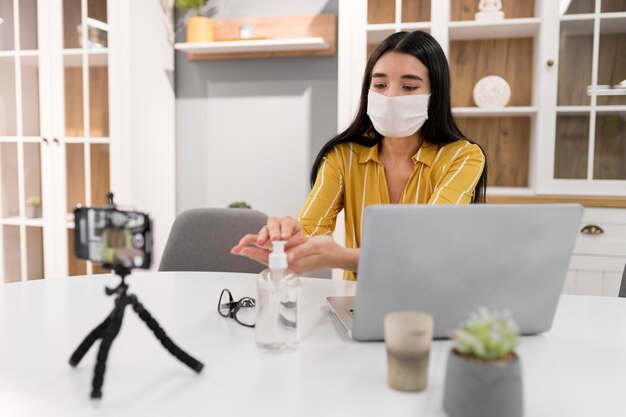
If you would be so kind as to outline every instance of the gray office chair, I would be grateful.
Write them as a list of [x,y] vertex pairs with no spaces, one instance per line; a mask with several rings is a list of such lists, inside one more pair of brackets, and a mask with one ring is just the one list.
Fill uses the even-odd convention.
[[266,224],[268,217],[264,213],[249,209],[232,209],[209,208],[205,209],[194,209],[183,212],[176,219],[172,227],[158,271],[208,271],[257,273],[266,268],[261,264],[244,257],[230,254],[230,250],[245,234],[256,233]]
[[622,282],[619,287],[619,293],[616,295],[619,297],[626,298],[626,263],[624,266],[624,272],[622,275]]

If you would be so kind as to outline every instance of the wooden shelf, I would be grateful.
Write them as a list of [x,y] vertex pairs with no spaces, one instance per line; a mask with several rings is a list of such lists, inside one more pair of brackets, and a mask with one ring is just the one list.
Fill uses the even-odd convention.
[[23,224],[26,226],[39,227],[43,227],[43,218],[26,218],[22,219],[19,215],[14,217],[3,218],[0,223],[3,225],[19,226],[19,225]]
[[251,40],[219,41],[215,42],[199,43],[176,43],[175,49],[188,53],[192,57],[199,54],[208,55],[231,53],[262,53],[292,51],[310,51],[325,50],[331,47],[322,37],[316,37],[314,38],[271,39]]
[[[332,14],[321,14],[313,16],[280,17],[264,18],[248,18],[224,20],[215,20],[214,25],[214,34],[216,41],[201,43],[175,43],[175,49],[187,53],[188,60],[207,60],[280,57],[311,56],[331,56],[335,54],[336,26],[336,16]],[[260,39],[238,39],[238,28],[242,25],[248,25],[254,27],[254,36]]]
[[[584,106],[557,106],[556,110],[558,114],[583,115],[589,115],[592,108],[589,104]],[[626,112],[626,105],[596,105],[595,107],[596,113]]]
[[[367,38],[367,44],[377,44],[381,42],[386,38],[396,32],[397,25],[393,23],[384,23],[380,24],[369,24],[366,26]],[[430,33],[431,26],[432,26],[430,22],[407,22],[405,23],[400,23],[398,27],[402,31],[409,31],[422,30]]]
[[405,23],[400,23],[400,29],[404,31],[409,31],[422,30],[428,32],[430,32],[430,30],[432,26],[430,22],[403,22]]
[[465,107],[453,107],[452,111],[455,116],[464,117],[493,117],[504,116],[508,117],[521,116],[534,116],[537,112],[537,108],[530,106],[511,106],[513,107],[495,108]]
[[533,204],[556,203],[577,203],[587,207],[616,208],[626,208],[626,198],[606,196],[572,196],[550,195],[508,195],[490,194],[487,192],[487,202],[493,204]]
[[449,36],[450,40],[468,40],[487,39],[510,38],[523,38],[534,37],[538,30],[541,22],[540,18],[521,18],[517,19],[506,19],[498,21],[491,21],[487,22],[481,21],[454,21],[449,23]]

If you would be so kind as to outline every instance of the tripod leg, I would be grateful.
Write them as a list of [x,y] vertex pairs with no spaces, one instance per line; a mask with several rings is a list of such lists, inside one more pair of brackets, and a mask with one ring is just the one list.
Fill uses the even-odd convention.
[[146,324],[165,348],[175,357],[197,373],[201,372],[204,366],[202,363],[188,354],[175,344],[167,335],[165,331],[161,328],[159,324],[151,315],[139,301],[135,295],[129,295],[129,303],[132,305],[133,309]]
[[98,353],[93,376],[91,398],[94,399],[98,399],[102,397],[102,388],[104,380],[104,376],[106,369],[106,363],[110,348],[121,327],[124,314],[124,310],[128,302],[123,298],[116,300],[116,305],[110,317],[110,321],[104,331]]
[[84,339],[76,349],[71,356],[69,362],[71,366],[76,367],[91,347],[103,334],[110,322],[111,316],[108,316],[105,320],[90,332]]

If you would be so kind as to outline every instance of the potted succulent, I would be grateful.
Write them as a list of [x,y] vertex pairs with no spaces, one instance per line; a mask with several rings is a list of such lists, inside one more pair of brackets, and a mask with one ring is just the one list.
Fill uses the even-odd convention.
[[443,408],[450,417],[521,417],[523,413],[523,403],[520,361],[514,350],[518,344],[519,336],[516,325],[507,313],[491,312],[482,307],[478,312],[473,314],[463,327],[453,332],[452,337],[456,342],[456,346],[449,353],[445,382]]
[[26,201],[26,208],[25,213],[26,217],[31,218],[41,218],[41,199],[38,197],[29,197]]
[[244,201],[237,201],[230,204],[229,204],[228,208],[242,208],[251,209],[251,206]]
[[[206,4],[208,0],[175,0],[176,7],[180,9],[193,9],[196,14],[187,20],[187,42],[192,43],[205,42],[209,42],[213,41],[214,22],[210,17],[202,16],[202,9]],[[215,8],[211,8],[209,11],[213,13]]]

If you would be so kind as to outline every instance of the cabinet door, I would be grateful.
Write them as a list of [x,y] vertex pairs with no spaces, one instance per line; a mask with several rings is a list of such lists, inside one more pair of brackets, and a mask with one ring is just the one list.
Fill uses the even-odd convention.
[[110,190],[110,155],[109,102],[108,2],[103,0],[61,0],[60,34],[53,52],[57,54],[56,61],[62,70],[57,73],[62,80],[56,99],[58,111],[55,116],[62,122],[58,127],[61,139],[61,146],[57,162],[57,175],[61,198],[57,203],[58,233],[62,242],[58,255],[60,262],[58,266],[60,275],[81,275],[102,272],[96,265],[77,259],[74,255],[74,233],[73,210],[77,205],[90,206],[102,206],[106,204],[106,195]]
[[576,194],[626,195],[626,62],[624,58],[626,51],[626,4],[622,1],[602,0],[578,0],[571,2],[560,18],[560,50],[558,76],[556,127],[552,180],[550,192]]
[[44,197],[42,180],[49,138],[43,136],[40,112],[42,101],[40,92],[41,62],[38,27],[39,13],[37,0],[0,0],[0,90],[0,270],[1,282],[10,282],[44,278],[44,242],[45,224],[42,207],[46,207],[50,202]]

